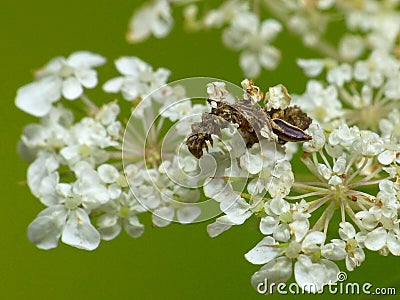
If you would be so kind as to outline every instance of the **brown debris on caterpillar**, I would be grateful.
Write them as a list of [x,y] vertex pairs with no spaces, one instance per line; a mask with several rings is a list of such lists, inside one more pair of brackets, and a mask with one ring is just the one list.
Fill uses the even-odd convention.
[[297,106],[293,107],[288,107],[285,109],[272,109],[267,112],[270,118],[270,122],[274,133],[278,136],[278,142],[282,144],[289,141],[294,142],[306,141],[312,138],[303,131],[308,128],[312,122],[312,119]]
[[[220,138],[222,138],[221,130],[228,127],[231,123],[238,125],[238,131],[242,136],[248,148],[261,140],[274,141],[283,144],[289,141],[294,142],[306,141],[312,138],[303,131],[308,128],[312,121],[300,108],[296,106],[283,109],[267,109],[267,104],[263,107],[257,104],[258,100],[254,101],[254,95],[245,96],[246,99],[238,100],[232,104],[222,100],[209,99],[207,100],[211,105],[211,112],[207,113],[203,113],[201,122],[193,123],[191,127],[192,132],[187,139],[186,144],[190,152],[198,159],[202,157],[204,148],[208,151],[207,141],[213,146],[212,134],[216,135]],[[248,93],[249,87],[253,88],[253,82],[249,81],[250,85],[244,91]]]
[[[303,130],[307,129],[310,125],[312,123],[312,119],[297,106],[292,106],[294,107],[288,107],[285,109],[271,109],[270,111],[266,111],[272,120],[273,119],[280,119],[285,121]],[[265,111],[265,106],[264,109]]]
[[[265,131],[270,132],[272,129],[269,123],[269,117],[258,104],[254,104],[249,100],[237,100],[233,105],[225,102],[208,99],[212,106],[211,114],[219,116],[230,123],[238,125],[238,130],[246,142],[247,147],[250,147],[261,139],[265,139],[272,141],[276,138],[272,135],[265,134]],[[267,130],[264,130],[266,126]]]

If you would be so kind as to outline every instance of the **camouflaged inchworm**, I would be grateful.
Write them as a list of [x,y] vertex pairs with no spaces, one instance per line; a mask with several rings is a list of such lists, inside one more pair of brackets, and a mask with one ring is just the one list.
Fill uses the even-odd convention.
[[208,151],[207,140],[213,146],[212,134],[216,135],[222,139],[222,135],[221,130],[228,127],[231,124],[237,124],[239,132],[245,140],[247,148],[263,139],[270,141],[275,141],[282,144],[289,141],[294,142],[306,141],[312,138],[303,131],[308,128],[312,121],[300,108],[296,106],[283,109],[274,109],[267,111],[266,106],[262,107],[250,100],[238,100],[231,104],[223,100],[207,99],[212,108],[210,113],[203,113],[201,121],[191,125],[192,132],[188,137],[186,143],[190,152],[198,159],[202,157],[204,148]]

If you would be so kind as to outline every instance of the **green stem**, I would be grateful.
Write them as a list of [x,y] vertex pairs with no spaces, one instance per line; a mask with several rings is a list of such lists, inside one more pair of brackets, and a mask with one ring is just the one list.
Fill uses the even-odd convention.
[[346,204],[345,202],[345,210],[348,215],[349,215],[353,222],[357,225],[360,230],[363,230],[364,228],[364,227],[361,222],[355,215],[354,211],[352,209],[347,202]]
[[329,192],[326,190],[322,191],[318,191],[312,192],[309,193],[296,196],[286,196],[285,199],[290,200],[296,200],[309,197],[321,195],[325,195]]
[[359,181],[353,184],[348,185],[348,187],[353,189],[357,187],[364,186],[374,185],[378,184],[383,180],[381,179],[375,181],[371,181],[365,182]]
[[89,108],[90,114],[94,114],[98,112],[99,110],[99,109],[95,103],[84,93],[82,93],[80,97],[84,104]]
[[292,187],[302,190],[320,191],[327,191],[327,189],[326,188],[322,188],[308,185],[300,182],[294,182],[293,186]]
[[355,172],[347,179],[346,178],[346,183],[350,183],[360,172],[364,169],[368,162],[368,159],[364,157],[363,158],[364,160],[361,166],[362,167],[357,168]]
[[332,198],[332,195],[328,195],[324,197],[320,199],[319,199],[309,202],[309,208],[308,208],[307,212],[311,214],[313,212],[319,208]]
[[335,202],[333,201],[327,209],[327,213],[325,217],[324,228],[324,233],[326,237],[328,231],[330,220],[332,219],[335,209]]

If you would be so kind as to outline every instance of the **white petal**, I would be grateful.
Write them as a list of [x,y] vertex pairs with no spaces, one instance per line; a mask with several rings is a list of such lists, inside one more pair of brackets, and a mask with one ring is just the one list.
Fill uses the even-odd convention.
[[29,225],[28,230],[28,237],[31,242],[35,244],[38,248],[47,250],[48,249],[54,248],[58,246],[58,240],[61,234],[61,228],[57,228],[53,222],[52,218],[44,216],[46,217],[41,217],[37,218]]
[[144,225],[140,223],[138,218],[134,215],[129,218],[125,224],[125,231],[132,237],[137,238],[141,236],[143,234],[144,230]]
[[296,220],[289,225],[296,241],[299,242],[301,241],[308,232],[309,228],[309,223],[308,219],[304,219],[300,220]]
[[111,93],[117,93],[121,90],[124,80],[124,78],[122,77],[115,77],[117,78],[113,78],[104,83],[103,88],[104,91]]
[[73,100],[77,98],[82,94],[83,90],[83,89],[78,79],[74,77],[69,77],[63,81],[62,86],[62,93],[65,98],[69,100]]
[[364,242],[366,248],[370,250],[375,251],[382,249],[386,244],[387,238],[387,233],[385,229],[381,227],[379,227],[368,233]]
[[330,179],[332,172],[325,164],[318,164],[318,172],[326,179]]
[[98,226],[98,230],[100,234],[102,239],[107,241],[113,239],[117,236],[118,236],[121,230],[121,225],[119,221],[117,216],[108,214],[107,214],[100,216],[97,222]]
[[276,240],[282,242],[288,242],[291,237],[291,233],[290,228],[287,224],[279,224],[276,230],[274,231],[273,236],[275,239]]
[[73,191],[77,194],[82,196],[83,206],[87,209],[94,209],[105,203],[109,200],[110,196],[107,189],[104,185],[100,183],[96,172],[94,171],[92,172],[85,172],[84,175],[79,178],[75,183],[73,187]]
[[[126,78],[123,85],[121,90],[123,97],[127,100],[131,100],[135,99],[140,96],[143,96],[146,91],[144,90],[146,89],[143,83],[139,82],[138,83],[138,79]],[[151,104],[149,103],[142,102],[144,106],[143,106],[142,110],[143,109],[145,108],[147,104]]]
[[325,274],[324,283],[326,284],[330,282],[335,283],[338,279],[338,275],[340,271],[340,270],[336,263],[333,262],[327,259],[322,259],[318,262],[322,265],[325,266]]
[[15,105],[22,110],[34,116],[41,117],[47,114],[51,109],[53,102],[57,101],[60,97],[60,83],[55,80],[41,80],[41,81],[28,84],[18,89],[17,94],[15,101]]
[[187,224],[192,223],[201,213],[201,209],[197,206],[193,205],[187,206],[189,205],[185,205],[185,206],[178,209],[177,211],[177,215],[178,221],[182,224]]
[[75,163],[80,159],[79,150],[79,145],[71,145],[73,146],[68,146],[61,149],[60,152],[59,152],[62,157],[71,165]]
[[173,219],[174,215],[174,208],[165,206],[154,210],[152,217],[153,224],[159,227],[164,227],[170,224]]
[[66,198],[70,198],[74,196],[72,192],[72,186],[71,184],[63,183],[59,183],[56,187],[57,192],[61,195]]
[[400,238],[398,232],[397,234],[393,231],[389,231],[387,238],[387,245],[389,250],[393,255],[400,256]]
[[[277,283],[286,282],[291,277],[292,273],[292,264],[291,260],[286,257],[279,257],[272,260],[262,267],[261,266],[260,270],[254,273],[251,279],[251,282],[254,288],[259,292],[263,292],[267,288],[271,288],[265,286],[265,282],[269,285],[272,283]],[[266,290],[265,292],[273,293],[275,290],[274,288],[272,291]]]
[[240,58],[239,64],[245,75],[247,77],[253,78],[258,76],[261,70],[261,68],[256,55],[253,53],[249,51],[244,51],[240,56],[239,60]]
[[335,1],[333,0],[319,0],[317,4],[318,9],[324,10],[327,9],[329,9],[334,3],[335,5]]
[[324,67],[324,63],[323,60],[319,59],[297,59],[297,65],[301,67],[306,75],[310,77],[314,77],[319,75],[322,71]]
[[247,187],[247,191],[252,195],[256,195],[260,193],[265,189],[268,184],[266,185],[264,180],[261,180],[257,178],[255,178],[248,183]]
[[221,203],[220,207],[222,211],[226,212],[226,218],[230,220],[233,224],[238,225],[243,224],[252,214],[252,213],[249,208],[251,206],[242,198],[241,198],[236,201],[233,204],[229,203],[229,206],[224,205],[226,201]]
[[312,253],[319,250],[320,249],[320,245],[324,243],[325,239],[325,235],[323,232],[317,231],[312,231],[305,237],[302,243],[302,248],[305,253]]
[[47,206],[50,206],[58,204],[61,202],[61,198],[56,191],[56,187],[59,181],[59,174],[55,172],[54,172],[44,178],[40,183],[39,190],[38,194],[39,194],[40,201]]
[[78,68],[87,68],[94,67],[102,65],[106,62],[105,58],[97,54],[92,53],[87,51],[79,51],[71,54],[68,58],[68,64],[73,67]]
[[282,29],[282,25],[277,21],[273,19],[267,19],[261,23],[260,30],[260,34],[265,40],[269,41],[273,40],[276,36]]
[[89,250],[93,250],[97,248],[100,242],[100,234],[90,222],[90,220],[86,212],[82,209],[78,209],[71,211],[62,234],[62,242],[80,249]]
[[255,247],[245,254],[245,258],[251,263],[256,264],[264,264],[275,258],[281,254],[282,253],[282,249],[276,247],[277,243],[275,241],[272,237],[265,237],[263,240],[258,243]]
[[27,175],[27,179],[28,185],[33,195],[34,195],[39,198],[39,190],[41,182],[49,173],[46,169],[46,168],[43,167],[45,162],[45,158],[41,157],[40,157],[34,161],[28,168]]
[[97,72],[93,70],[89,69],[80,69],[75,71],[75,74],[77,78],[82,85],[87,88],[93,88],[97,85],[98,81],[97,76]]
[[270,203],[270,208],[273,213],[277,215],[280,215],[285,212],[289,211],[290,207],[290,204],[286,201],[281,198],[277,197],[279,198],[273,198]]
[[229,206],[239,199],[241,198],[233,189],[229,181],[216,179],[218,180],[212,180],[210,181],[203,187],[206,197],[211,198],[219,202],[224,202],[225,208]]
[[110,199],[117,199],[121,195],[122,189],[121,191],[121,186],[115,183],[109,185],[107,189]]
[[65,221],[66,213],[65,207],[61,205],[57,205],[46,209],[40,213],[36,219],[29,225],[28,230],[28,237],[31,242],[35,244],[38,248],[43,249],[49,249],[57,247],[59,238],[61,235],[62,227]]
[[141,41],[148,37],[151,33],[150,28],[148,25],[149,20],[151,17],[151,11],[148,9],[138,9],[140,10],[136,11],[134,15],[131,19],[129,25],[129,31],[127,35],[127,37],[128,41],[133,43]]
[[316,263],[312,263],[310,258],[305,255],[300,255],[295,265],[294,269],[295,279],[297,283],[300,287],[308,292],[315,293],[320,290],[325,282],[325,274],[326,270],[324,266],[320,264]]
[[303,144],[303,150],[307,152],[315,152],[319,150],[324,146],[326,141],[324,132],[319,124],[314,123],[313,122],[307,130],[308,132],[312,137],[312,140]]
[[[354,35],[346,34],[341,39],[339,43],[339,53],[341,58],[346,61],[355,61],[357,57],[361,55],[364,50],[365,46],[365,41],[362,37],[358,35]],[[329,0],[330,3],[334,2]]]
[[342,183],[343,182],[341,178],[342,177],[340,177],[336,175],[335,175],[331,177],[328,182],[329,185],[338,185]]
[[346,166],[346,161],[345,157],[342,156],[338,158],[334,164],[333,168],[333,172],[340,174],[343,174],[345,172]]
[[322,244],[325,240],[325,235],[323,232],[317,231],[312,231],[306,236],[303,242],[304,245],[311,244]]
[[103,125],[109,125],[115,127],[116,125],[120,123],[116,120],[118,115],[120,111],[120,106],[116,103],[112,102],[112,103],[105,105],[97,112],[96,117]]
[[119,176],[119,171],[112,165],[108,164],[104,164],[98,167],[98,174],[100,179],[105,183],[112,183],[116,181]]
[[355,229],[351,223],[345,222],[344,223],[340,223],[339,235],[341,238],[342,239],[346,241],[350,239],[355,237],[356,233]]
[[41,69],[36,71],[35,74],[36,79],[40,79],[45,77],[54,75],[59,73],[62,68],[66,63],[65,58],[63,57],[56,57],[52,59]]
[[[155,71],[154,76],[156,81],[161,83],[163,84],[167,82],[169,75],[170,77],[171,71],[169,70],[164,68],[160,68]],[[185,94],[185,91],[184,92]]]
[[272,234],[275,230],[277,227],[279,223],[279,219],[277,217],[275,218],[271,216],[266,216],[261,219],[259,227],[260,227],[260,231],[265,235]]
[[240,157],[240,165],[243,169],[247,170],[250,174],[256,174],[260,172],[262,168],[263,164],[261,159],[259,155],[247,154],[246,154]]
[[39,191],[42,180],[58,168],[58,163],[53,156],[49,156],[41,155],[28,167],[27,176],[28,185],[31,191],[36,197],[40,197]]
[[164,20],[160,18],[159,19],[152,23],[152,31],[155,37],[160,38],[164,37],[170,32],[171,28],[171,22],[168,21],[170,20]]
[[151,66],[142,60],[136,57],[122,57],[118,59],[115,62],[116,67],[119,72],[124,75],[128,75],[134,78],[138,79],[139,75],[146,70],[152,70]]
[[343,241],[338,239],[334,239],[331,243],[326,244],[321,247],[321,254],[326,258],[332,260],[341,260],[345,259],[347,253],[345,248],[347,244]]
[[365,254],[362,248],[357,248],[353,253],[346,256],[346,268],[350,271],[354,270],[357,267],[361,265],[361,264],[365,259]]
[[352,271],[356,268],[357,264],[355,259],[352,257],[348,255],[347,255],[345,259],[346,268],[348,271]]
[[381,164],[386,165],[388,165],[392,163],[395,157],[395,153],[394,152],[389,150],[386,150],[384,151],[378,155],[378,160]]
[[208,233],[210,237],[215,237],[219,235],[225,231],[231,228],[234,224],[230,221],[223,217],[226,217],[225,216],[217,218],[215,222],[211,224],[207,225],[207,233]]
[[263,46],[260,51],[259,56],[259,60],[261,65],[265,68],[270,70],[276,68],[280,60],[281,55],[279,51],[275,48],[270,46]]

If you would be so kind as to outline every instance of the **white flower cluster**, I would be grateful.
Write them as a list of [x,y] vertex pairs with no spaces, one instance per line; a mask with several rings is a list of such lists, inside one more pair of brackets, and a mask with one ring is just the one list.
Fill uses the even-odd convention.
[[[293,102],[301,107],[329,131],[341,124],[354,124],[363,129],[379,130],[381,119],[387,117],[389,113],[398,108],[397,104],[400,97],[400,91],[398,83],[400,79],[400,61],[391,54],[376,50],[372,52],[365,60],[358,60],[354,64],[342,63],[331,60],[327,63],[325,59],[299,59],[298,63],[303,69],[307,76],[314,77],[319,75],[326,69],[325,79],[318,80],[313,78],[308,81],[304,94],[294,96]],[[391,137],[385,134],[385,140]]]
[[171,14],[170,1],[164,0],[155,0],[150,3],[145,4],[139,9],[135,12],[130,21],[129,28],[127,35],[127,40],[132,43],[141,41],[147,38],[151,35],[153,35],[158,38],[165,37],[170,31],[172,27],[173,23],[173,19]]
[[105,58],[99,55],[84,51],[72,53],[68,58],[61,57],[57,57],[52,60],[42,69],[36,72],[36,81],[22,87],[18,90],[15,102],[16,106],[22,110],[37,117],[42,117],[49,113],[54,103],[64,97],[69,100],[74,100],[80,97],[83,92],[83,87],[88,88],[93,88],[98,84],[96,71],[91,68],[105,64]]
[[[161,160],[161,139],[160,132],[164,130],[162,124],[166,117],[174,122],[194,111],[201,112],[206,109],[206,105],[177,104],[167,111],[165,108],[184,96],[184,88],[165,86],[169,73],[166,69],[153,70],[150,65],[136,57],[124,57],[117,59],[115,63],[122,76],[108,80],[103,86],[104,91],[112,93],[121,92],[124,99],[132,101],[136,108],[128,125],[121,122],[126,117],[120,117],[120,107],[116,101],[98,107],[85,95],[77,79],[92,77],[91,87],[97,84],[96,73],[89,68],[105,60],[98,55],[82,51],[71,55],[68,60],[58,58],[53,60],[42,70],[38,71],[38,81],[20,89],[17,94],[16,105],[30,114],[41,117],[40,123],[26,125],[19,144],[20,155],[30,163],[27,174],[27,182],[31,191],[46,207],[30,225],[28,231],[29,239],[40,248],[49,249],[57,246],[60,238],[62,242],[78,248],[93,250],[99,245],[101,239],[108,240],[115,238],[123,227],[131,237],[138,237],[145,231],[137,216],[147,210],[153,210],[153,223],[157,226],[166,226],[173,220],[176,212],[176,220],[181,223],[192,223],[200,214],[199,208],[192,204],[199,199],[199,191],[172,181],[170,175],[183,177],[198,172],[198,161],[187,151],[178,157],[173,152],[178,143],[183,141],[191,125],[182,123],[181,133],[175,137],[174,144],[169,144],[163,149],[168,158]],[[84,110],[89,114],[76,120],[83,109],[74,110],[75,106],[68,108],[69,102],[56,104],[47,97],[55,93],[60,101],[62,94],[68,100],[81,96]],[[148,134],[148,125],[153,122],[154,113],[162,115],[157,130]],[[64,82],[74,82],[80,91],[71,96],[70,85]],[[129,150],[124,151],[125,170],[121,163],[123,145]],[[203,179],[204,176],[193,179],[192,185]],[[52,85],[53,80],[60,85]],[[126,130],[124,145],[124,126]],[[146,199],[145,204],[140,201]]]
[[[289,31],[301,38],[305,46],[318,50],[326,56],[344,62],[353,62],[362,56],[366,51],[375,50],[387,53],[398,47],[397,40],[400,30],[400,25],[399,1],[388,0],[344,1],[327,0],[309,1],[296,1],[292,0],[280,1],[258,1],[251,6],[247,1],[237,0],[228,0],[222,3],[218,8],[209,9],[207,3],[196,3],[192,0],[153,0],[146,4],[136,11],[130,22],[127,37],[128,41],[135,42],[143,41],[152,34],[158,38],[164,37],[170,32],[173,22],[171,7],[175,5],[185,5],[184,12],[185,23],[186,27],[192,30],[206,30],[211,28],[222,29],[222,41],[229,49],[241,51],[239,62],[245,76],[254,78],[259,76],[263,68],[269,70],[276,68],[281,56],[281,51],[270,44],[282,30],[284,25]],[[339,27],[338,19],[344,19],[347,31],[343,29],[337,47],[327,42],[330,26]],[[263,19],[264,11],[276,18]]]
[[[307,154],[302,161],[319,182],[294,182],[291,188],[293,192],[299,191],[298,195],[272,199],[265,202],[259,230],[267,236],[245,256],[249,261],[256,264],[267,264],[253,275],[252,282],[256,286],[267,278],[269,282],[280,282],[288,280],[292,273],[291,263],[295,258],[294,271],[296,282],[301,286],[306,288],[315,285],[320,289],[330,282],[335,282],[338,268],[332,261],[345,260],[347,269],[351,271],[365,260],[364,248],[386,255],[390,252],[394,255],[400,255],[400,244],[398,211],[400,207],[399,191],[400,185],[392,180],[393,177],[398,178],[400,174],[386,167],[379,162],[384,149],[384,140],[377,133],[359,129],[355,126],[350,128],[345,124],[327,134],[319,125],[313,124],[308,131],[313,137],[312,141],[304,143],[303,148]],[[337,208],[341,214],[341,223],[334,225],[338,237],[327,241],[332,217]],[[361,190],[360,187],[379,184],[378,194],[369,194]],[[310,215],[320,215],[318,219],[311,228],[309,219]],[[297,199],[302,201],[294,203],[289,201]]]
[[45,249],[56,247],[60,236],[64,243],[80,248],[91,250],[97,247],[100,241],[100,235],[92,225],[89,218],[90,212],[101,207],[111,201],[115,201],[120,198],[126,189],[126,183],[122,174],[116,167],[109,163],[113,155],[118,154],[121,147],[122,132],[121,123],[116,119],[120,109],[115,102],[102,106],[92,117],[85,117],[75,123],[72,111],[65,108],[60,105],[51,108],[50,112],[42,118],[40,124],[31,124],[26,127],[20,143],[20,152],[23,157],[32,160],[27,173],[28,184],[32,192],[46,207],[30,225],[28,232],[29,239],[39,247]]
[[125,100],[130,101],[137,99],[141,99],[167,82],[170,72],[169,70],[162,68],[159,69],[154,72],[151,66],[147,63],[136,57],[121,57],[115,61],[116,68],[121,74],[121,76],[108,80],[103,86],[104,91],[110,93],[116,93],[121,92]]
[[[345,62],[353,62],[359,58],[368,50],[376,50],[388,52],[397,47],[396,40],[400,31],[400,25],[399,1],[386,0],[346,1],[325,0],[311,1],[293,1],[292,0],[279,2],[273,1],[263,1],[270,11],[292,32],[300,37],[306,46],[316,49],[321,52],[324,56]],[[346,28],[342,30],[337,47],[327,42],[330,26],[339,27],[337,15],[346,22]]]
[[[224,2],[218,9],[213,9],[206,13],[202,19],[197,21],[201,26],[202,29],[215,28],[224,28],[222,34],[222,40],[225,45],[232,50],[241,51],[239,63],[246,77],[258,77],[262,68],[269,69],[275,69],[280,59],[280,51],[275,47],[270,44],[276,37],[282,29],[282,25],[277,21],[273,19],[260,20],[260,17],[255,13],[251,11],[248,3],[243,1],[231,0]],[[193,22],[193,20],[188,19],[187,22]]]
[[282,29],[282,25],[274,19],[261,20],[259,16],[251,10],[249,5],[246,1],[234,0],[230,0],[223,3],[219,8],[213,9],[205,13],[202,17],[198,19],[198,12],[199,8],[196,4],[190,3],[196,1],[174,1],[156,0],[146,4],[135,12],[130,22],[127,38],[129,42],[138,42],[143,40],[152,34],[159,38],[164,37],[170,32],[173,21],[171,13],[171,4],[186,4],[184,11],[186,27],[197,30],[205,30],[213,28],[224,28],[222,34],[222,40],[225,46],[236,51],[241,51],[239,60],[239,64],[246,77],[258,77],[263,68],[268,70],[275,69],[280,60],[280,52],[276,47],[271,44]]
[[[324,94],[327,100],[334,96],[335,102],[327,101],[319,107],[326,110],[327,114],[316,114],[310,109],[311,114],[318,116],[307,132],[312,135],[312,140],[305,142],[302,147],[306,153],[301,160],[317,180],[312,182],[296,182],[294,176],[290,160],[283,147],[261,142],[249,149],[235,137],[237,131],[224,139],[231,161],[227,165],[225,157],[210,152],[223,168],[219,170],[219,175],[204,187],[205,195],[220,203],[220,207],[224,214],[206,228],[210,236],[215,237],[235,225],[240,225],[253,215],[260,217],[260,232],[267,236],[244,256],[253,264],[266,264],[252,277],[252,283],[256,287],[265,281],[278,283],[287,281],[293,273],[297,283],[306,290],[313,292],[321,290],[324,285],[335,282],[339,269],[335,261],[345,260],[346,268],[351,271],[365,260],[364,248],[384,254],[400,255],[400,237],[398,212],[400,205],[399,167],[397,163],[399,154],[399,110],[392,111],[387,118],[380,121],[381,135],[368,130],[362,130],[355,126],[350,127],[343,121],[338,123],[336,129],[329,113],[334,113],[336,118],[345,116],[337,93],[325,93],[321,83],[311,81],[309,95],[296,102],[306,109],[315,107],[314,100]],[[379,192],[373,195],[363,191],[361,187],[379,185]],[[340,211],[342,221],[338,224],[330,224],[336,210]],[[270,95],[278,87],[273,87],[265,96],[270,101],[265,107],[271,106],[276,99]],[[318,215],[319,219],[311,223],[309,219],[313,215]],[[280,101],[282,106],[287,107],[287,101]],[[237,181],[243,182],[238,191]],[[308,290],[311,285],[316,290]],[[331,86],[332,91],[336,91],[335,87]],[[329,241],[328,236],[334,236]],[[333,108],[329,110],[329,103]]]

